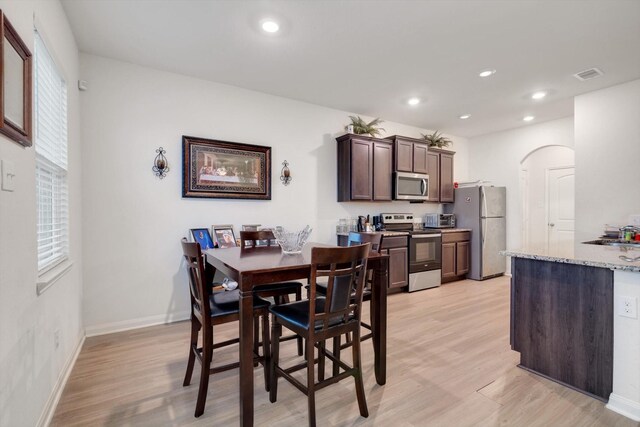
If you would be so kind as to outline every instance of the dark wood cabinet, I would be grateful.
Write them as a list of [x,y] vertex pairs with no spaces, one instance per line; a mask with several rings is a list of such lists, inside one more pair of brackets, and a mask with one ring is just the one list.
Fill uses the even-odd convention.
[[388,201],[392,200],[393,145],[389,141],[358,135],[347,134],[337,138],[338,146],[338,201]]
[[427,151],[427,173],[429,176],[429,196],[431,201],[440,201],[440,155],[432,151]]
[[430,148],[423,140],[400,136],[395,135],[386,139],[393,141],[394,147],[394,171],[429,174],[429,202],[451,203],[454,201],[453,174],[453,157],[455,153],[451,151],[434,148]]
[[451,281],[464,279],[469,270],[470,264],[470,231],[447,231],[442,233],[442,272],[441,276],[444,283]]
[[407,141],[400,139],[396,139],[395,142],[395,170],[403,172],[413,172],[413,142]]
[[[393,236],[391,237],[383,237],[381,249],[381,253],[389,254],[389,268],[388,266],[389,281],[388,288],[401,288],[408,285],[408,236]],[[347,246],[348,242],[348,235],[337,235],[338,246]]]
[[439,184],[440,188],[440,195],[439,200],[443,203],[454,203],[453,166],[453,153],[449,152],[439,152],[440,160],[440,180]]
[[520,353],[520,367],[536,372],[547,378],[581,391],[605,401],[610,397],[613,382],[614,278],[611,269],[512,257],[511,302],[510,336],[512,349]]
[[408,285],[408,247],[403,247],[401,248],[394,248],[386,250],[390,256],[389,261],[389,287],[392,288],[403,287]]
[[465,275],[469,272],[470,264],[470,244],[469,240],[464,242],[456,242],[456,275],[459,276]]
[[456,243],[442,243],[442,271],[441,278],[450,278],[456,276]]

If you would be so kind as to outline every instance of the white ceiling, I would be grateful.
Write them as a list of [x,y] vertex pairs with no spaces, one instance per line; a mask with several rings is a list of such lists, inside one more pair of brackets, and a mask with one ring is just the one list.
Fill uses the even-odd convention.
[[[61,0],[81,51],[361,114],[468,137],[526,125],[521,119],[525,115],[535,115],[534,123],[573,115],[573,96],[640,78],[640,0],[436,1],[263,1],[123,0],[117,1]],[[601,68],[605,76],[581,83],[571,75],[591,67]],[[271,16],[281,24],[281,32],[269,36],[259,29],[259,21]],[[538,89],[551,91],[544,100],[533,102],[529,95]],[[498,71],[492,78],[480,79],[477,72],[490,67]],[[416,107],[409,107],[405,101],[414,95],[426,100]],[[457,117],[465,112],[473,116],[466,121]]]

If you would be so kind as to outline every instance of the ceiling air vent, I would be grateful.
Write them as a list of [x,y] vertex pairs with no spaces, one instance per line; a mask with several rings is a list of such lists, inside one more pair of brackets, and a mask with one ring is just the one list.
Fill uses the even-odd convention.
[[603,75],[602,71],[596,68],[592,68],[585,70],[575,74],[574,75],[578,80],[583,81],[589,80]]

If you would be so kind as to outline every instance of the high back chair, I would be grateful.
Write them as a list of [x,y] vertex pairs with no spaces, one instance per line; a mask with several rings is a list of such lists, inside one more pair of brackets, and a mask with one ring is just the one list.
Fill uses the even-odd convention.
[[[211,366],[214,349],[240,342],[238,338],[217,343],[213,343],[213,326],[239,320],[239,290],[212,292],[212,288],[205,269],[205,262],[199,242],[190,243],[184,238],[181,242],[189,278],[191,307],[191,332],[188,361],[183,386],[190,385],[196,358],[201,364],[201,374],[195,412],[195,417],[199,417],[204,412],[210,375],[239,367],[239,362],[232,363],[215,367]],[[254,315],[256,319],[262,317],[263,334],[262,339],[263,355],[258,354],[258,337],[256,333],[254,347],[254,361],[263,364],[265,375],[265,389],[269,390],[269,327],[268,312],[269,302],[254,296]],[[202,347],[198,347],[199,332],[202,331]]]
[[[254,287],[254,294],[262,298],[273,297],[276,305],[278,305],[290,302],[289,295],[295,294],[295,300],[299,302],[302,298],[302,284],[299,282],[280,282]],[[275,238],[271,230],[249,231],[240,231],[241,250],[260,250],[266,247],[272,247],[272,242]],[[283,338],[283,340],[297,339],[298,354],[302,356],[302,338],[296,335],[292,335]],[[273,246],[278,246],[276,242]]]
[[[374,233],[364,233],[350,232],[348,238],[348,246],[358,245],[365,243],[370,243],[371,247],[371,253],[380,253],[382,244],[383,234],[378,232]],[[373,276],[371,270],[367,275],[363,295],[363,301],[370,301],[372,294],[371,287]],[[360,322],[362,327],[372,331],[372,327],[374,318],[373,308],[371,305],[370,310],[370,325],[364,322]],[[327,290],[326,283],[317,283],[317,293],[325,295]],[[362,341],[372,338],[372,332],[370,332],[360,337],[361,341]],[[350,342],[350,337],[348,334],[346,338],[347,343]],[[334,352],[339,354],[339,350],[334,348]],[[349,346],[347,344],[342,347]]]
[[[368,413],[362,377],[359,336],[362,299],[366,271],[367,259],[371,245],[367,243],[362,245],[347,247],[332,247],[324,248],[316,247],[312,249],[312,265],[308,300],[270,307],[272,315],[272,334],[270,396],[270,402],[277,401],[277,384],[279,376],[284,378],[308,396],[309,425],[315,427],[315,395],[316,391],[350,376],[354,376],[357,397],[360,413],[364,417],[368,417]],[[279,366],[279,344],[283,326],[304,337],[306,341],[306,362],[285,369]],[[350,344],[353,350],[353,367],[335,358],[326,348],[324,344],[327,339],[336,338],[345,333],[352,333],[354,337]],[[328,357],[343,370],[324,380],[324,357]],[[320,296],[316,293],[317,278],[327,277],[327,288],[326,297]],[[290,374],[295,370],[307,369],[307,381],[306,386]],[[315,347],[323,357],[318,357],[318,382],[315,381]]]

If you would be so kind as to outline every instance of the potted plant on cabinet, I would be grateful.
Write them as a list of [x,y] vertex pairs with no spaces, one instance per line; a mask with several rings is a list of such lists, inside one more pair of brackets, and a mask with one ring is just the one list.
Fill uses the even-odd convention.
[[378,127],[383,121],[378,118],[373,120],[368,123],[359,116],[349,116],[351,122],[346,128],[347,132],[352,133],[359,135],[369,135],[375,137],[386,129]]
[[421,134],[423,138],[427,141],[429,147],[434,147],[441,148],[449,146],[452,142],[452,141],[437,131],[435,131],[431,134]]

